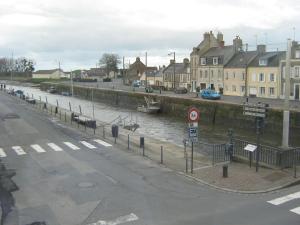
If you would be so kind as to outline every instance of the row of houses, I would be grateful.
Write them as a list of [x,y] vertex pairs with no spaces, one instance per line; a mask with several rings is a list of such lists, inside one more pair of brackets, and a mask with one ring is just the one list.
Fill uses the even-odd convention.
[[[151,85],[163,86],[168,89],[173,89],[179,87],[184,87],[193,92],[208,88],[216,90],[224,95],[237,96],[254,96],[266,98],[283,98],[285,90],[285,69],[286,51],[266,51],[266,45],[258,45],[255,50],[248,51],[248,46],[243,44],[242,39],[238,36],[235,37],[230,45],[225,45],[223,38],[223,34],[219,32],[216,36],[211,32],[207,32],[203,34],[203,39],[198,46],[194,47],[190,55],[190,60],[186,59],[178,63],[171,59],[168,66],[160,68],[147,67],[137,58],[135,63],[130,66],[126,73],[126,83],[129,84],[134,80],[138,79]],[[293,40],[291,52],[291,76],[290,81],[291,89],[290,98],[299,100],[300,80],[300,44]],[[155,76],[156,82],[152,81]]]

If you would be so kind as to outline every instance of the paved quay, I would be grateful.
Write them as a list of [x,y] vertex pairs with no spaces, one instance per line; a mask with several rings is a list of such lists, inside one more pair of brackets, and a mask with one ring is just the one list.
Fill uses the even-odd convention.
[[[284,224],[299,225],[300,216],[299,185],[262,194],[240,194],[209,187],[182,174],[185,168],[185,162],[183,147],[179,146],[163,144],[164,150],[163,164],[160,163],[160,147],[163,143],[145,138],[145,157],[138,143],[139,137],[132,135],[129,149],[126,141],[128,137],[125,132],[120,130],[122,135],[117,139],[115,144],[108,127],[105,138],[101,134],[101,129],[97,129],[95,136],[92,131],[69,121],[44,111],[35,106],[30,105],[14,97],[1,92],[0,97],[0,132],[1,147],[3,151],[1,159],[8,169],[16,169],[16,175],[13,179],[20,189],[12,193],[14,204],[14,208],[5,219],[4,225],[25,225],[44,220],[47,225],[71,225],[110,224],[147,225],[151,224],[164,225],[180,225],[184,224],[199,225],[215,224],[230,225],[280,225]],[[201,155],[196,153],[194,168],[202,166],[209,166],[211,162]],[[234,170],[229,169],[229,179]],[[0,190],[0,202],[3,194]],[[18,116],[12,117],[13,112]]]

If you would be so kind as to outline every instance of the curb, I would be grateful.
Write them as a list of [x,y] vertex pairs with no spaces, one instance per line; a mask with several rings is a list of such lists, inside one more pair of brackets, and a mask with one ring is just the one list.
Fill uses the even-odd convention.
[[233,189],[225,188],[218,186],[214,185],[203,180],[190,175],[186,174],[183,172],[177,172],[177,174],[191,179],[197,182],[208,186],[218,190],[232,193],[245,194],[261,194],[271,192],[292,186],[299,184],[300,184],[300,178],[299,178],[296,180],[280,186],[275,187],[262,190],[252,191],[247,191],[237,190]]

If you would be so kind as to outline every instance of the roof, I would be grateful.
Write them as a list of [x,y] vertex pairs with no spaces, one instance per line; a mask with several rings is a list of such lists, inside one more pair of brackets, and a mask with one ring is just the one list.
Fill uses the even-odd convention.
[[214,57],[223,57],[222,64],[225,64],[230,60],[234,53],[234,50],[233,45],[227,45],[229,46],[219,47],[215,47],[211,48],[204,54],[200,57],[205,57],[209,58]]
[[245,68],[257,55],[258,54],[257,51],[249,51],[245,52],[243,51],[236,54],[229,60],[225,66],[225,68]]
[[[189,68],[190,63],[175,63],[175,74],[180,74],[187,73],[187,70],[185,69]],[[163,72],[164,73],[169,73],[173,74],[174,72],[174,64],[172,63],[167,66]]]
[[156,69],[154,70],[150,70],[146,71],[147,78],[148,77],[162,77],[163,70],[166,68],[162,67],[161,67],[158,71],[156,67],[152,67]]
[[[253,59],[249,65],[249,67],[278,67],[280,62],[280,60],[285,58],[285,51],[277,51],[275,52],[268,52],[258,55]],[[259,64],[259,60],[262,59],[267,59],[268,61],[266,66],[260,66]]]
[[51,74],[59,70],[62,72],[64,72],[60,69],[54,69],[50,70],[39,70],[33,73],[38,74]]

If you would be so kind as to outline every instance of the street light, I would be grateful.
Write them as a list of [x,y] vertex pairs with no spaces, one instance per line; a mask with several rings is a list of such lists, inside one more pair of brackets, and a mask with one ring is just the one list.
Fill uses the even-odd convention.
[[175,51],[168,54],[169,56],[173,54],[173,58],[174,56],[173,61],[174,61],[173,64],[173,87],[175,90],[175,52]]

